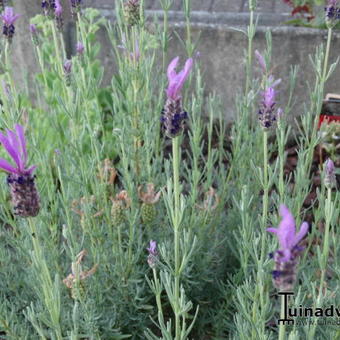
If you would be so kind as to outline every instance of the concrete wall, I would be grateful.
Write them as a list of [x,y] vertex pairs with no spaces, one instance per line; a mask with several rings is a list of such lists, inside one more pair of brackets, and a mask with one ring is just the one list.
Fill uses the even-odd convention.
[[[219,12],[211,13],[198,11],[193,13],[192,33],[195,37],[200,33],[200,39],[197,49],[200,53],[201,64],[203,69],[207,92],[215,91],[222,97],[226,112],[226,116],[229,120],[234,114],[235,97],[241,90],[244,84],[244,51],[247,45],[246,35],[237,30],[245,28],[248,21],[248,13],[231,13]],[[308,91],[307,82],[313,82],[314,76],[307,54],[313,54],[317,45],[326,41],[326,31],[280,26],[280,23],[289,17],[285,13],[270,13],[262,13],[259,19],[259,26],[255,38],[254,46],[261,51],[265,48],[265,32],[271,29],[273,36],[273,53],[272,64],[276,78],[282,78],[283,82],[280,86],[280,101],[283,105],[287,101],[288,91],[288,78],[291,65],[300,65],[300,69],[295,96],[297,104],[294,114],[301,114],[302,102],[308,100]],[[18,12],[25,13],[18,23],[17,33],[13,46],[15,53],[15,67],[20,71],[38,69],[32,54],[31,43],[27,28],[28,22],[28,17],[41,12],[40,1],[27,0],[16,2],[15,6]],[[102,44],[102,52],[101,56],[107,68],[106,73],[106,81],[108,81],[113,71],[112,55],[108,49],[110,44],[105,34],[102,30],[99,37]],[[171,13],[171,28],[182,36],[184,32],[183,14],[175,11]],[[106,0],[94,1],[105,16],[114,21],[113,1]],[[340,93],[340,68],[338,68],[326,86],[326,91]],[[173,35],[170,50],[170,58],[176,55],[184,56],[184,52],[175,35]],[[332,43],[331,62],[335,61],[339,54],[340,40],[340,33],[335,33]],[[147,11],[147,15],[160,14],[158,11]],[[65,34],[72,35],[72,28]],[[70,37],[67,41],[73,41]]]

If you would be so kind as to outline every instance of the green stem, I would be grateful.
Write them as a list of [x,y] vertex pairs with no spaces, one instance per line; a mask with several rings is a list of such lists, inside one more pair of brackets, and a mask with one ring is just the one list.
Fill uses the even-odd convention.
[[175,264],[174,274],[175,276],[175,311],[174,309],[175,317],[175,340],[180,340],[180,317],[179,313],[180,301],[180,271],[179,273],[180,266],[179,245],[180,241],[179,236],[179,223],[180,195],[179,172],[180,157],[179,152],[179,136],[172,139],[173,155],[173,170],[174,192],[174,242]]
[[250,88],[250,84],[252,76],[252,54],[253,44],[254,16],[254,11],[252,8],[250,12],[249,34],[248,35],[248,51],[247,55],[246,74],[246,82],[245,95],[247,96],[248,93]]
[[50,314],[51,319],[54,329],[56,333],[56,338],[59,340],[63,340],[60,324],[60,316],[58,306],[60,301],[55,301],[54,286],[51,278],[50,273],[43,255],[42,249],[39,242],[37,233],[36,226],[32,218],[28,218],[28,222],[31,234],[31,237],[35,254],[37,269],[40,272],[42,285],[42,289],[44,294],[46,306]]
[[329,59],[330,49],[332,34],[332,28],[329,28],[328,30],[327,43],[326,48],[326,52],[324,62],[323,73],[322,77],[323,87],[326,81],[327,72],[328,64]]
[[[264,130],[263,135],[263,155],[264,159],[263,170],[263,202],[262,223],[262,228],[265,229],[267,224],[268,204],[269,187],[268,180],[268,132]],[[264,229],[262,232],[262,238],[261,257],[261,261],[259,262],[263,263],[265,255],[265,242],[266,234]]]
[[[323,288],[325,281],[326,273],[327,269],[327,265],[329,254],[329,244],[330,226],[332,215],[333,210],[331,197],[332,189],[328,187],[327,192],[327,197],[325,207],[325,214],[326,218],[325,225],[324,241],[321,259],[321,273],[319,289],[316,305],[317,308],[321,308],[322,304],[321,299],[322,301]],[[316,323],[312,326],[308,335],[308,339],[314,339],[316,328]]]
[[[279,330],[279,336],[278,340],[284,340],[285,338],[285,327],[286,327],[285,323],[280,323]],[[281,295],[281,308],[280,319],[285,319],[285,303],[284,298],[285,300],[285,295]]]

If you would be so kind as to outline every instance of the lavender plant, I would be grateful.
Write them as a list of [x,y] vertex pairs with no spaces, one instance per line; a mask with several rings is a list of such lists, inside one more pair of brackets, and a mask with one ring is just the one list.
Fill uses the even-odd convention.
[[[62,1],[41,1],[42,14],[30,19],[29,27],[38,70],[27,91],[14,80],[13,46],[10,42],[18,32],[14,28],[18,16],[8,6],[3,13],[5,49],[2,57],[0,137],[0,168],[6,173],[8,185],[0,187],[0,259],[0,336],[9,339],[226,339],[317,338],[334,339],[339,335],[336,326],[321,328],[316,325],[277,327],[277,320],[283,312],[276,298],[277,290],[295,289],[295,304],[321,308],[338,301],[339,258],[337,165],[328,160],[321,175],[322,180],[309,207],[304,204],[313,188],[311,173],[314,150],[319,141],[317,125],[326,83],[338,64],[330,62],[334,18],[329,2],[325,15],[329,28],[326,48],[319,47],[310,59],[316,79],[300,122],[288,120],[288,114],[295,111],[294,90],[298,68],[293,66],[289,76],[290,96],[280,111],[278,92],[287,79],[275,80],[277,59],[271,58],[273,47],[270,31],[266,35],[267,48],[261,53],[256,50],[256,1],[249,1],[248,47],[245,62],[246,77],[245,88],[235,101],[235,119],[230,128],[224,117],[224,109],[217,94],[206,95],[204,66],[198,52],[200,41],[195,41],[191,18],[191,1],[183,0],[184,22],[183,34],[173,34],[168,20],[174,2],[162,0],[163,20],[150,22],[142,0],[116,1],[116,21],[110,21],[97,10],[84,7],[86,2],[70,0],[68,7]],[[103,68],[98,36],[107,33],[110,48],[108,57],[114,64],[113,72]],[[286,175],[287,145],[294,137],[297,142],[298,156],[296,169]],[[174,58],[170,42],[179,41],[187,58],[179,71],[180,57]],[[67,18],[71,18],[74,34],[72,42],[65,42],[63,35]],[[268,236],[266,230],[276,234],[279,242]],[[282,218],[279,222],[276,212],[278,207]],[[295,224],[302,226],[295,232]]]

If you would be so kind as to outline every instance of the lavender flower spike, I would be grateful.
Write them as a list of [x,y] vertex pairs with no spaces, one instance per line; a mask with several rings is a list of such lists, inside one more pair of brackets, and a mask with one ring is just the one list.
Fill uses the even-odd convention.
[[326,23],[328,28],[331,28],[335,26],[337,22],[337,21],[335,20],[340,19],[340,8],[338,2],[338,0],[328,0],[327,5],[325,8],[326,18]]
[[271,86],[266,88],[264,92],[261,93],[263,99],[262,100],[260,108],[258,113],[259,115],[259,120],[263,128],[267,129],[273,126],[273,125],[277,119],[277,113],[275,113],[275,107],[276,103],[275,100],[276,92],[273,86]]
[[297,257],[301,252],[303,248],[298,245],[308,232],[309,228],[308,223],[303,222],[298,233],[296,233],[295,221],[293,216],[285,205],[280,205],[280,214],[282,218],[278,228],[268,228],[267,231],[277,235],[280,247],[281,248],[274,253],[275,269],[273,272],[273,277],[274,285],[281,291],[288,291],[292,290],[295,282],[296,274]]
[[63,9],[61,5],[60,0],[55,0],[55,11],[54,11],[56,23],[58,29],[61,30],[63,26],[63,21],[62,17]]
[[17,14],[14,14],[14,11],[12,7],[5,7],[4,13],[1,16],[1,17],[3,21],[3,35],[7,38],[10,43],[15,33],[15,28],[14,24],[16,20],[21,16]]
[[167,100],[164,108],[162,112],[161,122],[163,123],[163,127],[167,136],[173,138],[177,136],[182,132],[185,119],[187,118],[187,112],[183,111],[182,107],[181,96],[181,91],[185,82],[188,77],[193,65],[193,59],[191,58],[187,60],[185,64],[184,69],[177,74],[175,70],[178,64],[179,57],[175,57],[171,62],[168,67],[167,74],[169,83],[166,92],[167,96]]
[[151,268],[155,268],[156,264],[158,260],[157,244],[156,241],[151,240],[150,242],[150,246],[147,249],[149,253],[147,260],[150,267]]
[[16,165],[15,167],[5,159],[0,158],[0,168],[8,173],[7,182],[9,184],[11,191],[12,204],[14,208],[14,213],[22,217],[35,216],[38,214],[40,208],[39,203],[40,200],[34,182],[35,176],[31,175],[36,167],[35,165],[28,168],[26,167],[27,159],[27,155],[26,142],[24,134],[24,130],[22,126],[16,123],[15,127],[15,131],[7,130],[7,136],[0,132],[0,142]]
[[325,163],[324,165],[324,169],[325,173],[324,183],[326,187],[331,189],[335,187],[336,187],[336,182],[335,167],[334,162],[330,159],[328,158]]

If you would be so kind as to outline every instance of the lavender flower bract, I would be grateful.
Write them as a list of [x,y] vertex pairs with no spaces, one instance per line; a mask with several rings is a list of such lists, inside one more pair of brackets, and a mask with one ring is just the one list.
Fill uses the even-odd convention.
[[275,270],[272,272],[273,276],[273,282],[276,288],[277,288],[281,291],[290,291],[293,289],[296,278],[296,268],[298,261],[298,257],[303,249],[299,244],[308,232],[309,228],[308,223],[303,222],[298,233],[296,233],[295,221],[293,216],[285,205],[280,205],[280,214],[282,218],[278,228],[268,228],[267,231],[275,234],[278,238],[280,249],[276,251],[273,255],[275,263]]
[[11,194],[12,204],[14,208],[14,213],[22,217],[36,216],[40,209],[40,199],[34,183],[35,178],[32,174],[36,166],[34,165],[26,169],[27,157],[26,141],[25,139],[23,127],[17,123],[15,126],[15,131],[6,130],[7,136],[1,133],[0,134],[0,141],[3,146],[16,165],[16,167],[9,163],[7,160],[0,158],[0,168],[8,173],[7,182],[11,190]]
[[5,7],[4,13],[1,16],[1,17],[3,21],[3,35],[7,38],[10,43],[15,33],[15,28],[14,24],[16,20],[21,16],[17,14],[14,14],[14,11],[12,7]]
[[183,87],[185,82],[189,75],[193,65],[193,59],[191,58],[186,61],[184,69],[177,74],[175,70],[178,64],[179,57],[175,57],[171,62],[168,67],[167,74],[169,83],[166,92],[167,96],[167,100],[164,108],[162,112],[161,123],[162,121],[165,132],[168,137],[173,138],[179,135],[182,131],[184,122],[187,117],[187,112],[183,111],[182,106],[182,102],[180,93]]

